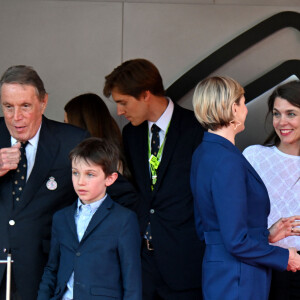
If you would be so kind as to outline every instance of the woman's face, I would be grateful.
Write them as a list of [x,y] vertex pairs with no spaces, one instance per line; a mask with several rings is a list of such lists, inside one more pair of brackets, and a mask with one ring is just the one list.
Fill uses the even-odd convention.
[[275,131],[280,139],[280,146],[285,146],[294,145],[298,144],[300,148],[300,108],[293,105],[291,103],[284,99],[277,97],[274,102],[273,113],[273,124]]

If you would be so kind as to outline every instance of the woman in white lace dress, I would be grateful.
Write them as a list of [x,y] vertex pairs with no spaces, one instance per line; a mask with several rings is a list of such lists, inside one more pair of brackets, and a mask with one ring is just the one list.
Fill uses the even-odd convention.
[[[276,88],[269,98],[268,103],[269,111],[273,116],[273,124],[274,130],[263,146],[259,145],[250,146],[244,150],[243,154],[253,166],[264,182],[268,191],[271,203],[271,211],[268,220],[269,226],[273,224],[278,218],[294,215],[300,215],[300,81],[292,81]],[[294,273],[286,271],[282,272],[273,271],[273,275],[269,300],[300,299],[300,272]],[[278,246],[286,248],[295,247],[300,251],[300,237],[295,236],[291,236],[274,243]]]

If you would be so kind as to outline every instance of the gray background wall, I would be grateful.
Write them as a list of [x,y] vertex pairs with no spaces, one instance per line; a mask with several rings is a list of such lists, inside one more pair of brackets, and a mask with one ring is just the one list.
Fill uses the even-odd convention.
[[[49,95],[49,103],[45,115],[50,118],[63,121],[63,106],[73,97],[84,92],[94,92],[103,97],[102,92],[104,77],[123,61],[133,58],[141,57],[151,60],[160,70],[166,87],[170,86],[176,79],[210,54],[243,32],[267,18],[281,11],[293,11],[300,12],[300,0],[186,0],[95,1],[84,0],[78,1],[47,1],[43,0],[29,1],[0,0],[0,74],[9,66],[17,64],[25,64],[33,66],[42,77]],[[267,72],[288,59],[300,59],[300,34],[296,29],[286,28],[267,38],[234,59],[214,73],[231,76],[244,85]],[[251,123],[260,124],[261,132],[245,133],[239,142],[241,147],[261,141],[265,133],[262,125],[265,105],[260,101],[257,109],[249,110],[250,129]],[[116,116],[115,104],[110,100],[105,98],[107,105],[121,127],[125,124],[125,120]],[[192,109],[191,99],[192,91],[179,102],[182,106]]]

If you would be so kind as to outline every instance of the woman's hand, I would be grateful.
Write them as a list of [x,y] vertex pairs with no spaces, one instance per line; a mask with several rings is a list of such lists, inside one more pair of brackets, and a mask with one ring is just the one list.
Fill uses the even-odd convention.
[[300,216],[293,216],[291,217],[285,218],[281,218],[269,228],[269,232],[270,232],[268,239],[270,243],[274,243],[286,237],[291,236],[299,236],[300,234],[300,228],[296,226],[300,226]]
[[300,256],[297,252],[296,248],[289,248],[289,258],[288,262],[287,271],[297,272],[295,271],[300,270]]

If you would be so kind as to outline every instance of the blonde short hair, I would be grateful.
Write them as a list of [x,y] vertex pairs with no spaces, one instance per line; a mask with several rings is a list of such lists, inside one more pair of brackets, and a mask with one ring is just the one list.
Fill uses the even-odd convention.
[[199,82],[195,89],[193,97],[193,104],[195,116],[204,128],[214,130],[218,129],[224,126],[228,126],[233,119],[232,107],[233,103],[239,104],[240,99],[244,94],[244,89],[240,84],[230,77],[214,76],[205,79]]

